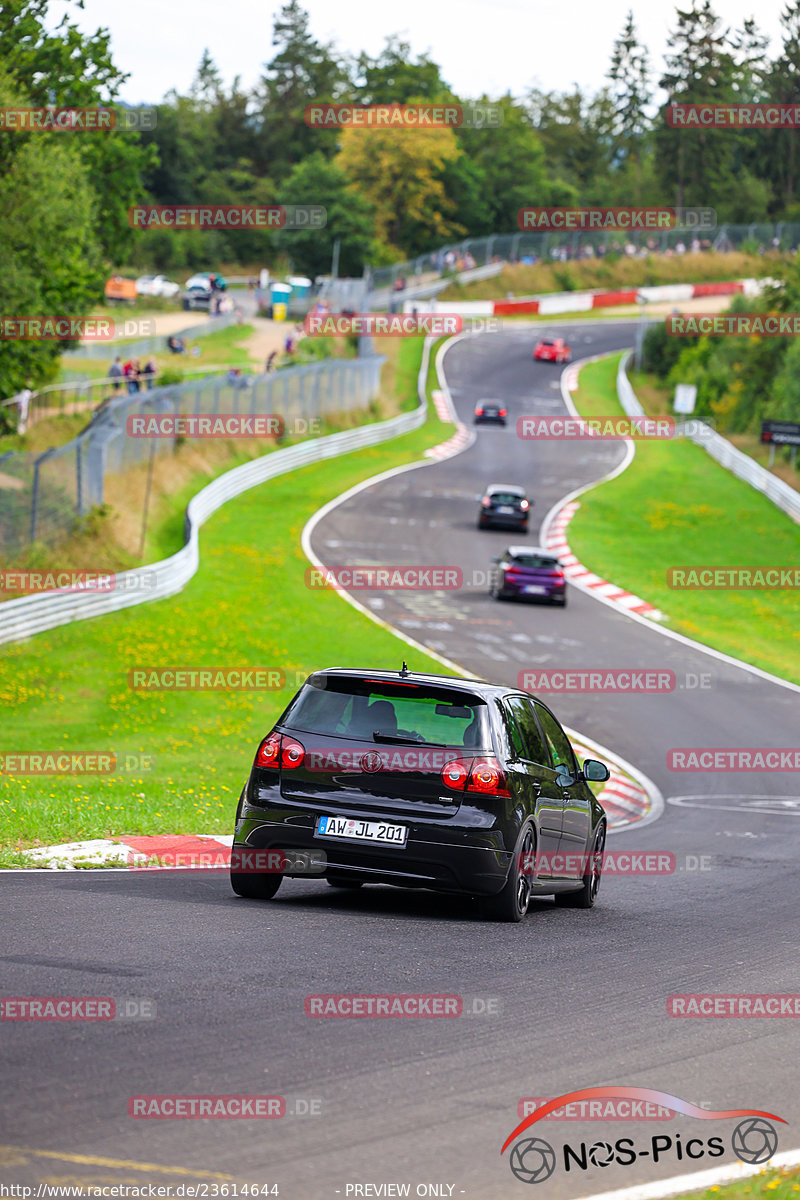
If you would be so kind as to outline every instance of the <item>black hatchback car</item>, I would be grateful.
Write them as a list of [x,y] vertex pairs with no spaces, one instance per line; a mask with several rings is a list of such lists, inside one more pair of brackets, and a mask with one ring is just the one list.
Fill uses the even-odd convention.
[[507,411],[505,407],[498,403],[490,402],[482,402],[476,406],[474,413],[474,424],[493,424],[505,426],[507,418]]
[[476,895],[494,919],[517,922],[526,914],[531,896],[553,894],[557,904],[586,908],[593,906],[599,885],[606,831],[606,813],[586,782],[608,779],[606,765],[588,758],[580,767],[566,733],[548,708],[530,695],[480,681],[409,672],[404,665],[401,672],[328,669],[311,674],[259,747],[237,810],[231,861],[231,884],[238,896],[271,900],[285,875],[307,873],[296,865],[299,856],[315,854],[330,884],[346,888],[378,883]]
[[530,512],[533,503],[528,500],[524,488],[513,484],[492,484],[487,487],[481,499],[476,526],[482,530],[490,527],[513,528],[527,532]]

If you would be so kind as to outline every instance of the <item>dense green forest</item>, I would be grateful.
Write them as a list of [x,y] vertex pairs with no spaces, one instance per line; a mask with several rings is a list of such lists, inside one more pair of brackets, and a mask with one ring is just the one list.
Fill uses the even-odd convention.
[[[361,275],[364,266],[392,263],[462,238],[513,231],[523,205],[671,205],[712,207],[721,222],[800,221],[800,158],[795,130],[680,130],[665,123],[668,102],[800,102],[800,0],[791,0],[781,15],[783,40],[773,58],[754,20],[730,31],[706,0],[677,11],[660,71],[629,16],[614,43],[605,86],[598,91],[530,92],[525,96],[456,96],[431,57],[414,55],[402,39],[390,36],[378,56],[349,55],[313,37],[308,15],[296,0],[288,0],[274,19],[272,54],[255,86],[247,89],[238,78],[226,86],[209,52],[205,52],[187,96],[171,91],[157,103],[157,121],[152,131],[87,134],[0,131],[0,237],[3,247],[0,299],[4,313],[84,315],[96,302],[110,269],[185,271],[220,263],[290,263],[294,270],[313,275],[329,270],[334,241],[340,241],[339,274]],[[84,34],[67,14],[55,27],[49,17],[50,0],[5,0],[0,9],[0,106],[115,104],[126,77],[112,61],[108,30]],[[325,229],[309,232],[132,230],[126,218],[130,204],[321,203],[329,213]],[[502,109],[502,122],[491,127],[371,130],[312,128],[303,119],[308,103],[490,103]],[[63,347],[58,343],[0,342],[0,389],[6,396],[28,379],[45,380]]]

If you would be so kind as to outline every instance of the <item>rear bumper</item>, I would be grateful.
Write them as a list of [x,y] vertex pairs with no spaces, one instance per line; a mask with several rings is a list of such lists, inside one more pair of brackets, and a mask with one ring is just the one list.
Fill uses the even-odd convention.
[[563,598],[566,592],[565,584],[559,587],[547,587],[546,591],[542,593],[529,593],[524,590],[525,585],[513,583],[505,583],[504,590],[508,596],[515,596],[526,599],[537,600],[559,599]]
[[247,815],[237,823],[233,845],[258,850],[312,850],[325,852],[328,870],[345,870],[373,882],[479,895],[495,895],[506,882],[512,854],[501,848],[502,836],[498,831],[475,832],[461,827],[420,826],[397,817],[397,823],[407,824],[408,836],[406,847],[372,844],[336,838],[319,837],[315,835],[316,814],[270,809],[256,817]]
[[528,514],[493,514],[491,512],[487,514],[481,513],[481,520],[487,524],[517,528],[523,528],[528,525],[529,519]]

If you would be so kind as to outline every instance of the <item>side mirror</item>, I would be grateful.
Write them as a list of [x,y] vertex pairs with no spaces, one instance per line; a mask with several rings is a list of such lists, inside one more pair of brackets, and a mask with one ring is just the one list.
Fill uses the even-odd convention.
[[575,782],[575,777],[565,763],[558,761],[555,765],[555,781],[558,787],[571,787]]
[[596,782],[606,782],[610,777],[609,767],[597,760],[588,759],[584,761],[582,774],[587,781]]

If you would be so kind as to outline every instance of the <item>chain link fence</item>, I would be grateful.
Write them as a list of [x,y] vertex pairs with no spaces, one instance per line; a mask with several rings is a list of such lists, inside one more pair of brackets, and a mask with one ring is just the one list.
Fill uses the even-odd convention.
[[583,257],[593,257],[616,251],[623,252],[626,244],[632,244],[638,253],[644,248],[653,253],[663,253],[683,245],[688,252],[696,238],[696,249],[723,253],[741,249],[795,251],[800,243],[800,223],[726,225],[695,234],[686,229],[632,231],[623,233],[618,231],[520,232],[468,239],[447,245],[411,260],[368,270],[368,286],[373,292],[385,289],[402,291],[417,285],[497,262],[517,263],[527,258],[539,261],[567,261]]
[[226,375],[196,380],[109,399],[95,414],[86,429],[71,442],[37,455],[13,451],[0,456],[0,557],[6,560],[35,543],[51,544],[69,535],[95,506],[105,502],[107,478],[155,458],[173,455],[182,438],[133,436],[128,431],[128,417],[162,414],[216,416],[279,416],[289,431],[314,432],[313,422],[367,407],[377,394],[383,357],[368,353],[368,346],[360,346],[358,359],[332,359],[254,377]]

